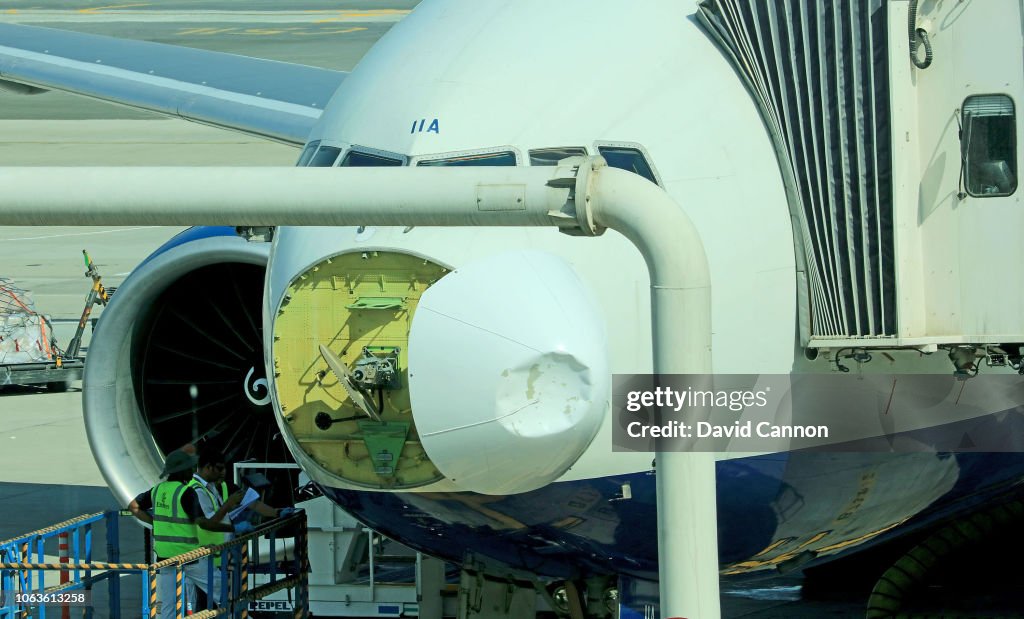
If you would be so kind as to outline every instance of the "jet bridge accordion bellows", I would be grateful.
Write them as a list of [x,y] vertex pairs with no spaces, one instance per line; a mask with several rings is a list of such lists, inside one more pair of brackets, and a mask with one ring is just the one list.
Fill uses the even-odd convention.
[[800,282],[800,319],[803,340],[825,337],[872,337],[896,335],[895,263],[893,233],[892,151],[890,121],[886,0],[706,0],[700,4],[699,21],[722,48],[750,90],[775,143],[792,210],[799,226],[794,236],[805,261],[805,280]]

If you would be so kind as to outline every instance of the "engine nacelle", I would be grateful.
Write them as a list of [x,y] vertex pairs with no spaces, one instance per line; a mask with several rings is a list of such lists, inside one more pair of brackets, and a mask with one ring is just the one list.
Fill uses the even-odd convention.
[[260,308],[269,244],[242,240],[229,228],[194,228],[176,237],[132,272],[105,308],[90,344],[83,385],[84,418],[90,445],[100,469],[115,496],[124,502],[157,481],[163,465],[163,454],[198,439],[214,439],[232,459],[291,461],[282,442],[273,438],[277,433],[264,372]]

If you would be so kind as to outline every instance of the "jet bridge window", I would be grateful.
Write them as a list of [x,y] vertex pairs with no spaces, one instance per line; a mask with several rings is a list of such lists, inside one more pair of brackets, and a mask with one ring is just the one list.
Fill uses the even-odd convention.
[[652,169],[646,160],[642,152],[635,148],[604,146],[599,146],[598,150],[600,154],[607,162],[610,167],[621,169],[640,175],[653,183],[658,184]]
[[1017,182],[1015,110],[1013,100],[1005,95],[969,96],[963,103],[962,114],[961,150],[964,170],[966,190],[970,195],[978,197],[995,197],[1012,195],[1016,190]]
[[342,149],[337,147],[322,145],[311,158],[308,163],[308,167],[331,167],[337,159]]
[[433,166],[516,166],[516,158],[514,153],[509,151],[467,155],[448,158],[419,161],[416,166],[428,167]]
[[404,162],[402,159],[388,157],[354,150],[350,150],[345,156],[338,167],[395,167],[402,166]]
[[585,148],[579,147],[564,147],[560,148],[553,148],[529,150],[530,166],[555,166],[561,160],[569,157],[578,156],[586,156],[587,152]]

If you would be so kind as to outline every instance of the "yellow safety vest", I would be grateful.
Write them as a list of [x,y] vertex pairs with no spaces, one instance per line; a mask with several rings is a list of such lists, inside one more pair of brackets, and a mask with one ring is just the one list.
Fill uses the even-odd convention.
[[153,548],[158,557],[166,559],[198,548],[197,526],[190,520],[182,507],[181,496],[188,486],[180,482],[165,481],[160,483],[151,490],[151,497],[153,505]]
[[[199,546],[215,545],[224,543],[227,539],[227,532],[209,531],[198,526],[196,527]],[[212,506],[216,507],[217,503],[214,495],[206,485],[193,478],[188,484],[198,492],[201,491],[206,493],[210,500]],[[221,482],[220,487],[222,496],[221,503],[226,502],[228,495],[228,491],[226,483]],[[220,557],[218,552],[215,559],[214,564],[220,566]]]

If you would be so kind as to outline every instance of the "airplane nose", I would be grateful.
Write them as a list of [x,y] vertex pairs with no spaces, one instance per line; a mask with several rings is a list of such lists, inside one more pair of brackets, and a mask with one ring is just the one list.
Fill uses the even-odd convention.
[[530,491],[552,482],[572,466],[597,434],[609,406],[610,376],[604,321],[594,299],[568,263],[556,256],[543,252],[522,250],[495,255],[450,272],[424,292],[412,321],[409,343],[409,377],[413,415],[425,451],[441,473],[464,489],[489,494],[504,494]]
[[609,405],[610,379],[603,320],[591,295],[566,261],[540,251],[517,251],[494,255],[452,270],[427,257],[384,249],[334,254],[295,270],[270,317],[272,336],[268,372],[281,433],[294,458],[320,483],[395,491],[439,484],[490,494],[525,492],[553,482],[583,454],[600,427]]

